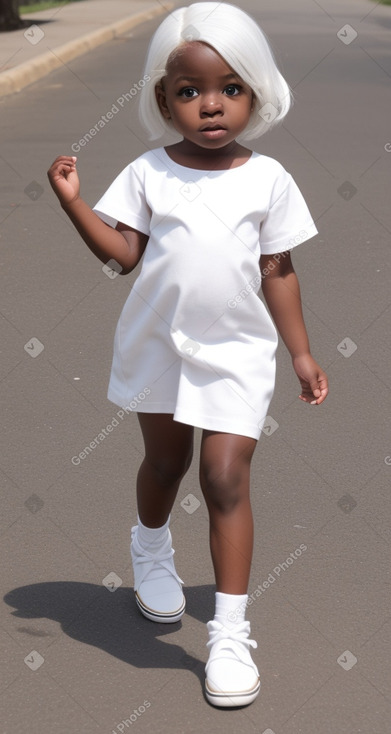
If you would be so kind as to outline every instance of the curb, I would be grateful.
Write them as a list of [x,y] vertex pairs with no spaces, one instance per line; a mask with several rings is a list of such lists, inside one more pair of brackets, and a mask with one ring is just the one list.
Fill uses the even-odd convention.
[[73,59],[84,54],[105,43],[139,24],[174,8],[174,2],[167,2],[164,7],[151,8],[123,19],[96,31],[89,33],[43,54],[32,60],[23,63],[13,69],[0,74],[0,98],[20,91],[27,86],[47,75],[52,71]]

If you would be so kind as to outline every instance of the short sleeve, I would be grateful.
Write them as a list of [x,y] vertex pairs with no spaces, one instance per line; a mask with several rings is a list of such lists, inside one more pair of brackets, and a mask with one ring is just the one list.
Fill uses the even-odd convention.
[[261,254],[269,255],[293,249],[297,245],[315,236],[318,232],[302,194],[291,175],[283,168],[274,185],[269,209],[261,225],[260,240]]
[[143,183],[140,177],[134,168],[130,163],[115,179],[94,207],[93,210],[104,222],[115,228],[118,222],[122,222],[135,229],[145,234],[150,234],[150,229],[151,211],[146,201],[145,193]]

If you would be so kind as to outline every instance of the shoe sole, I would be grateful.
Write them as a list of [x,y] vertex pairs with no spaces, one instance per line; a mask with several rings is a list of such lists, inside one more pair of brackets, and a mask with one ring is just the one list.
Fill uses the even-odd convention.
[[183,602],[181,606],[175,611],[166,613],[153,610],[148,607],[144,605],[142,601],[135,591],[135,596],[137,605],[139,609],[143,616],[152,621],[160,623],[175,623],[181,619],[185,611],[186,603],[185,598],[183,598]]
[[252,690],[235,693],[236,692],[225,693],[221,691],[214,691],[209,688],[206,680],[205,685],[205,696],[209,703],[217,707],[222,707],[226,708],[241,707],[251,704],[257,697],[260,691],[261,685],[260,680]]

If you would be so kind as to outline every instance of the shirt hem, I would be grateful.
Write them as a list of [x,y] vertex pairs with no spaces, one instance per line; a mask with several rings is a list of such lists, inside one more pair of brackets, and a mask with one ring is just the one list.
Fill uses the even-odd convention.
[[110,390],[107,397],[110,401],[128,412],[141,413],[172,414],[175,421],[203,429],[213,431],[245,436],[258,440],[261,434],[264,418],[256,424],[249,424],[245,422],[227,418],[205,415],[194,415],[183,409],[176,407],[173,403],[151,402],[147,402],[139,401],[134,398],[127,400]]
[[105,209],[95,206],[93,209],[94,213],[98,215],[100,219],[113,228],[116,228],[118,221],[146,235],[149,235],[150,229],[149,223],[136,215],[130,214],[127,211],[117,210],[113,207],[110,211],[110,215]]
[[[261,433],[261,427],[257,424],[251,424],[239,421],[234,418],[230,419],[215,416],[201,415],[190,415],[185,409],[177,408],[174,413],[174,420],[203,429],[219,432],[245,436],[258,440]],[[263,425],[263,420],[259,422]]]
[[272,255],[286,251],[290,251],[299,245],[307,241],[315,236],[319,233],[314,223],[308,222],[298,230],[298,235],[288,240],[286,239],[280,240],[270,243],[266,243],[260,242],[261,254],[264,255]]
[[152,402],[143,400],[137,396],[132,396],[125,398],[121,395],[110,389],[107,395],[108,400],[121,408],[130,412],[161,413],[170,413],[174,414],[176,405],[171,402],[162,403],[160,402]]

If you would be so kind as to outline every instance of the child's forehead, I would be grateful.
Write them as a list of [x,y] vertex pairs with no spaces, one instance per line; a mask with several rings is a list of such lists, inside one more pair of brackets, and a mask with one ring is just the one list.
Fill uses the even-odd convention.
[[189,74],[198,75],[206,73],[219,73],[222,75],[237,75],[227,63],[221,55],[210,45],[201,41],[186,41],[179,46],[169,55],[166,66],[166,71],[167,75]]

